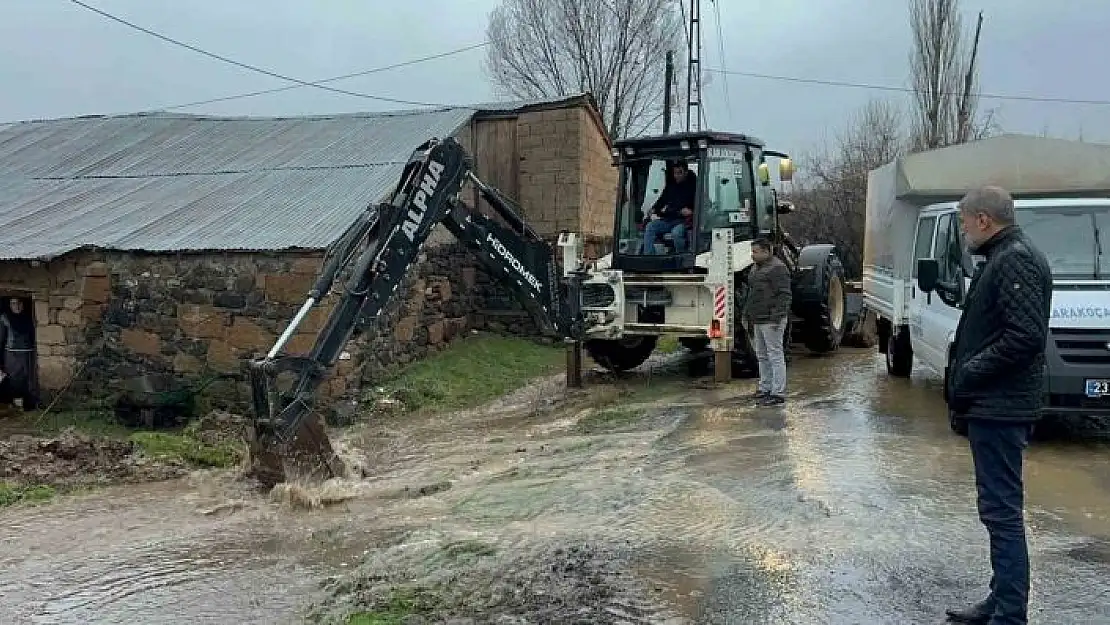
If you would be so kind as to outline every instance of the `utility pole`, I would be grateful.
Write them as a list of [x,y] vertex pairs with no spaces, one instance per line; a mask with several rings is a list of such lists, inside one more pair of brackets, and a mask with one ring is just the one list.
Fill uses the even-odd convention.
[[968,68],[965,77],[963,93],[958,107],[957,124],[957,143],[963,143],[969,140],[971,132],[970,106],[971,92],[974,85],[975,70],[977,54],[983,20],[983,14],[980,10],[978,17]]
[[700,21],[700,0],[690,0],[690,11],[688,39],[688,59],[687,92],[688,98],[686,116],[686,132],[691,131],[692,113],[693,109],[697,108],[697,130],[701,130],[702,113],[701,94],[701,77],[700,60],[701,44]]
[[663,112],[663,134],[669,134],[671,123],[671,101],[674,76],[673,51],[668,50],[666,57],[665,82]]

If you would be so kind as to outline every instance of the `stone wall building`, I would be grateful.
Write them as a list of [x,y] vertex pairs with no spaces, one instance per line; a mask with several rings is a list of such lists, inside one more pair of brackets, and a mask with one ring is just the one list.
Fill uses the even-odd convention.
[[[577,96],[561,100],[389,113],[283,118],[239,118],[158,114],[79,118],[19,123],[0,129],[0,296],[25,298],[36,317],[39,382],[46,398],[71,402],[111,401],[139,388],[194,396],[211,405],[241,410],[248,400],[245,360],[265,353],[302,304],[327,251],[369,203],[381,200],[393,188],[412,149],[432,136],[454,136],[474,155],[478,175],[520,203],[527,223],[553,242],[561,228],[582,232],[590,243],[603,246],[610,235],[617,175],[609,160],[610,145],[591,97]],[[326,397],[356,396],[362,384],[445,344],[470,328],[519,326],[520,310],[508,303],[464,250],[440,229],[406,279],[403,292],[378,328],[355,340],[320,394]],[[314,309],[286,350],[307,354],[335,298]],[[478,194],[464,188],[473,206]]]

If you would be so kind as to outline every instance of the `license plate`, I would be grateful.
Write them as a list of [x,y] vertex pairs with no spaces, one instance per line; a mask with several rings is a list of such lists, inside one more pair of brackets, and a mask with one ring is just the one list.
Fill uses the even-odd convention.
[[1104,379],[1088,379],[1086,382],[1086,395],[1089,397],[1101,397],[1110,395],[1110,380]]

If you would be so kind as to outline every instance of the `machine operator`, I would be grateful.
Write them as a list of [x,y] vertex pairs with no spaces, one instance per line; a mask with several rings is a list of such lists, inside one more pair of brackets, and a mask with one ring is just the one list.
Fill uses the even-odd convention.
[[696,174],[690,171],[686,162],[676,161],[669,164],[667,181],[662,192],[650,210],[644,233],[644,254],[655,254],[655,242],[666,233],[671,232],[676,253],[685,253],[688,241],[687,232],[692,222],[693,209],[696,198],[697,181]]

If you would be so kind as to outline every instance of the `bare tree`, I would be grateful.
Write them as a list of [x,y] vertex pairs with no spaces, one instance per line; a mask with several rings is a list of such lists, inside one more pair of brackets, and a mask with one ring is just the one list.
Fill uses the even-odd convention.
[[850,119],[844,130],[815,153],[802,159],[805,177],[797,183],[792,198],[800,210],[784,218],[784,226],[802,243],[824,241],[838,245],[848,276],[861,276],[868,173],[904,153],[907,141],[902,112],[886,100],[872,100]]
[[980,118],[978,114],[978,69],[976,64],[982,15],[970,42],[965,40],[964,26],[960,13],[959,0],[910,0],[910,18],[914,45],[910,60],[916,112],[913,127],[912,142],[914,150],[931,149],[985,137],[995,129],[993,111]]
[[522,99],[556,97],[584,91],[592,92],[603,115],[610,135],[615,138],[638,134],[660,122],[663,107],[665,58],[668,50],[674,50],[676,68],[685,64],[685,33],[679,0],[504,0],[491,14],[487,34],[491,42],[486,67],[494,84],[505,94]]

